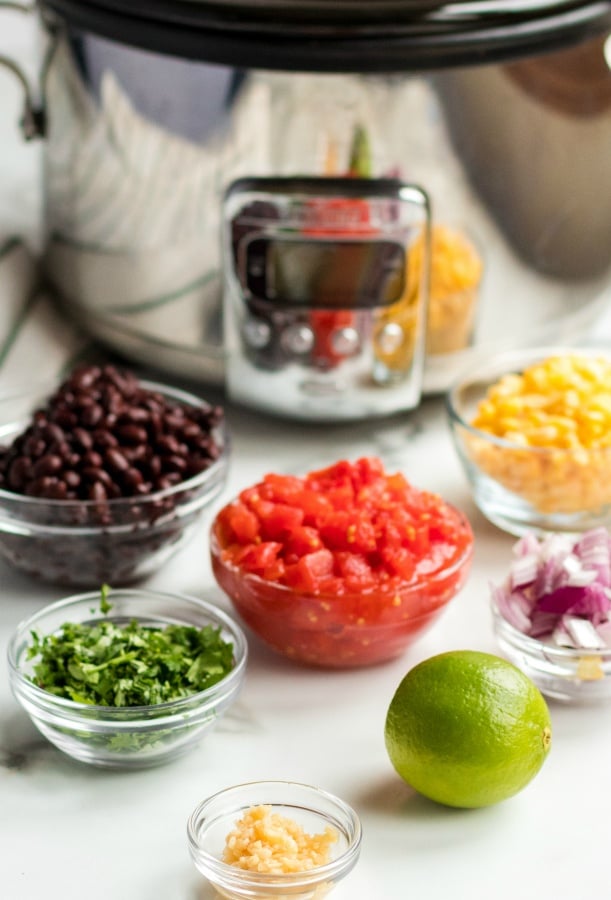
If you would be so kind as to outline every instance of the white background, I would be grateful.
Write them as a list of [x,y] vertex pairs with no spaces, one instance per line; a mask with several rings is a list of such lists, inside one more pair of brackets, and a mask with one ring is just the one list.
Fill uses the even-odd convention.
[[[203,900],[210,895],[188,858],[185,833],[186,817],[202,798],[224,787],[247,780],[285,778],[314,783],[341,796],[359,811],[364,829],[362,856],[354,872],[334,893],[338,900],[447,900],[556,898],[562,900],[611,896],[607,803],[611,794],[611,720],[608,709],[551,706],[554,734],[552,752],[536,780],[518,796],[489,810],[459,811],[439,807],[413,794],[394,773],[384,749],[383,723],[392,694],[405,672],[420,659],[454,647],[496,651],[488,607],[489,581],[501,579],[507,567],[513,540],[485,522],[475,509],[451,445],[441,403],[429,400],[414,414],[389,421],[331,428],[280,423],[232,409],[227,410],[234,438],[234,461],[224,501],[268,470],[300,472],[345,456],[379,453],[389,468],[401,469],[417,485],[437,491],[468,513],[476,533],[475,563],[467,586],[433,629],[399,660],[377,668],[347,672],[324,672],[299,668],[275,656],[253,638],[247,678],[240,702],[198,749],[173,765],[137,773],[100,772],[71,762],[39,737],[10,694],[4,657],[6,644],[17,621],[62,595],[59,589],[33,583],[0,565],[0,898],[9,900]],[[22,233],[36,241],[40,203],[38,168],[40,147],[23,145],[18,131],[19,93],[10,74],[0,71],[0,230]],[[148,584],[152,587],[187,592],[230,607],[212,580],[207,559],[206,527],[204,522],[194,542]],[[7,16],[0,12],[0,50],[32,58],[32,37],[18,17],[9,31]]]

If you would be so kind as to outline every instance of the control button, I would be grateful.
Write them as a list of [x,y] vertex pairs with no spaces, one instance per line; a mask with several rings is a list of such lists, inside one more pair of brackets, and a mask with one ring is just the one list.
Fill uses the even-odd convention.
[[344,356],[349,356],[358,351],[360,344],[360,337],[358,332],[355,328],[349,327],[343,327],[333,331],[330,337],[330,341],[332,349],[337,355]]
[[312,377],[302,381],[299,386],[301,391],[306,395],[322,399],[330,398],[333,399],[347,391],[349,385],[344,381],[319,379]]
[[405,334],[403,329],[399,324],[390,322],[386,324],[381,328],[376,337],[376,341],[379,351],[384,354],[390,354],[394,353],[401,348],[405,338]]
[[248,272],[251,277],[256,278],[261,278],[265,273],[265,269],[264,260],[260,258],[255,256],[250,256],[248,262]]
[[281,336],[281,343],[284,350],[289,353],[297,355],[302,355],[311,351],[314,345],[315,340],[313,330],[304,324],[295,324],[286,327]]
[[254,349],[261,349],[265,347],[269,344],[271,337],[271,327],[264,319],[253,318],[246,318],[242,324],[242,333],[243,339],[248,346]]

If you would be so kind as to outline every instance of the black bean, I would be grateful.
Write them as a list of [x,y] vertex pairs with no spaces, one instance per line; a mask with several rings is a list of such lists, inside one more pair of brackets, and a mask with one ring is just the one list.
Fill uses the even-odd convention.
[[162,470],[162,463],[160,457],[153,454],[146,462],[146,471],[153,482],[156,484],[157,478],[160,474]]
[[94,403],[82,409],[81,420],[88,427],[95,427],[102,419],[104,415],[104,410],[99,404]]
[[61,456],[52,454],[45,454],[38,459],[32,468],[32,473],[35,478],[47,475],[54,475],[61,471],[63,467],[63,460]]
[[103,429],[97,429],[92,432],[93,445],[100,450],[111,447],[116,447],[120,444],[117,438],[111,431],[105,428]]
[[78,425],[79,419],[77,414],[68,409],[59,409],[53,412],[52,417],[53,421],[60,425],[64,430],[69,430]]
[[158,438],[155,444],[156,449],[163,455],[169,455],[176,454],[179,450],[179,441],[172,435],[167,434]]
[[33,459],[40,457],[46,451],[46,445],[43,439],[35,435],[32,435],[26,439],[23,447],[24,453]]
[[45,498],[57,500],[62,500],[66,498],[67,492],[67,487],[64,481],[56,478],[49,478],[47,486],[44,493]]
[[178,472],[168,472],[159,478],[158,485],[159,489],[166,489],[180,483],[183,479],[183,475]]
[[104,454],[104,461],[107,466],[116,471],[123,472],[129,468],[129,463],[125,456],[118,450],[110,447]]
[[88,495],[89,499],[98,501],[103,500],[107,498],[107,494],[105,486],[99,481],[95,481],[88,487]]
[[96,366],[82,366],[73,371],[68,382],[69,386],[79,391],[86,390],[92,386],[100,376],[100,369]]
[[148,423],[151,419],[151,412],[145,408],[139,407],[132,407],[124,410],[122,414],[126,424],[139,424]]
[[139,486],[143,484],[144,480],[142,473],[137,468],[129,468],[123,473],[122,478],[123,484],[132,491],[135,491]]
[[180,439],[188,444],[192,441],[195,441],[201,437],[201,427],[192,421],[189,421],[181,425],[177,435]]
[[80,485],[81,481],[81,477],[79,473],[73,470],[68,470],[63,472],[61,477],[66,484],[69,488],[76,488]]
[[86,466],[80,469],[80,474],[83,480],[90,482],[94,482],[98,480],[101,469],[96,466]]
[[45,497],[48,489],[53,480],[48,476],[45,476],[31,480],[26,487],[25,493],[30,496],[34,496]]
[[70,447],[66,440],[59,442],[53,442],[48,445],[48,453],[52,455],[56,455],[60,457],[64,463],[72,455]]
[[126,447],[122,448],[122,452],[126,459],[132,464],[148,460],[153,456],[153,452],[150,446],[143,444],[135,447]]
[[128,444],[137,445],[141,444],[147,441],[148,436],[146,431],[144,428],[131,424],[122,425],[117,428],[117,433],[120,439]]
[[100,469],[103,465],[103,457],[99,452],[91,450],[85,453],[82,457],[81,465],[82,469],[89,468]]
[[6,481],[10,489],[19,492],[31,479],[33,466],[30,458],[26,456],[17,456],[8,468],[8,472]]
[[41,430],[41,437],[49,443],[57,442],[55,443],[61,443],[65,441],[65,435],[63,429],[58,425],[49,421]]
[[175,454],[166,458],[165,463],[167,469],[171,472],[183,472],[188,466],[187,459],[183,456]]
[[93,447],[94,441],[94,436],[87,430],[77,426],[72,433],[73,443],[75,446],[84,450],[89,450]]

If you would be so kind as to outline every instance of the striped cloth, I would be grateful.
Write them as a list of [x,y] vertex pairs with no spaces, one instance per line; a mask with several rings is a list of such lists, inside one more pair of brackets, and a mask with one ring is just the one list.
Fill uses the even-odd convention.
[[91,348],[91,341],[63,318],[40,285],[36,263],[26,246],[15,237],[0,243],[0,390],[4,392],[27,382],[54,381],[72,368],[79,359],[87,356]]

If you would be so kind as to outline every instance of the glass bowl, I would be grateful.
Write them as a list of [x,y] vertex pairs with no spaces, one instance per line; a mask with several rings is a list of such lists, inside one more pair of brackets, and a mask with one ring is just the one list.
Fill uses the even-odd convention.
[[[93,589],[104,583],[123,585],[142,579],[158,569],[192,537],[204,510],[211,505],[225,485],[231,448],[223,418],[212,430],[211,437],[219,454],[209,467],[195,476],[161,490],[132,497],[98,500],[43,499],[0,488],[0,557],[19,571],[51,583]],[[33,413],[51,392],[47,385],[28,387],[0,399],[0,445],[9,446],[32,420]],[[210,412],[211,406],[195,395],[152,382],[140,381],[142,387],[161,394],[166,401]]]
[[[192,813],[187,824],[189,850],[196,867],[222,896],[234,900],[265,898],[300,900],[317,900],[327,894],[357,864],[361,843],[361,824],[355,811],[340,799],[318,788],[289,781],[262,781],[230,787],[201,802]],[[246,810],[262,805],[271,807],[271,812],[296,822],[309,834],[320,834],[330,825],[337,833],[338,839],[331,847],[331,860],[327,863],[304,871],[272,875],[243,869],[221,861],[226,838]]]
[[608,353],[593,349],[549,347],[524,349],[500,354],[485,362],[481,362],[459,380],[446,395],[446,404],[453,441],[471,487],[475,503],[487,519],[503,530],[515,536],[553,532],[577,533],[601,526],[611,526],[611,483],[607,475],[611,465],[611,447],[587,449],[581,446],[530,446],[521,440],[518,428],[514,440],[497,437],[472,425],[478,406],[501,377],[514,373],[519,374],[527,368],[552,356],[575,354],[582,356],[608,357]]
[[273,650],[295,661],[320,667],[345,668],[377,664],[397,657],[430,627],[465,583],[470,567],[473,546],[472,540],[453,562],[433,574],[405,584],[391,595],[377,590],[338,596],[295,590],[244,571],[224,559],[216,529],[213,523],[210,544],[213,573],[219,585],[228,596],[244,623]]
[[[242,630],[230,617],[212,605],[191,596],[142,590],[119,589],[109,592],[111,608],[106,616],[100,609],[100,593],[89,593],[72,596],[44,608],[18,626],[8,646],[9,677],[13,693],[40,732],[59,749],[75,759],[98,766],[121,768],[138,768],[156,765],[171,760],[193,747],[218,720],[237,697],[244,677],[247,657],[247,643]],[[121,708],[80,703],[57,696],[39,687],[31,681],[34,662],[27,658],[33,630],[42,636],[56,633],[65,622],[92,624],[102,618],[124,625],[134,619],[145,626],[160,627],[172,624],[219,628],[221,636],[234,646],[234,667],[223,679],[207,689],[176,701],[147,706]]]
[[493,600],[491,604],[494,631],[500,648],[504,655],[527,675],[547,697],[574,704],[598,703],[611,701],[611,647],[593,650],[580,648],[563,647],[526,635],[511,624],[500,612]]

